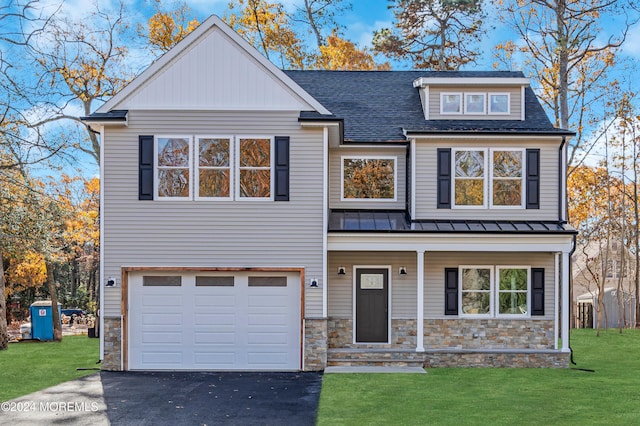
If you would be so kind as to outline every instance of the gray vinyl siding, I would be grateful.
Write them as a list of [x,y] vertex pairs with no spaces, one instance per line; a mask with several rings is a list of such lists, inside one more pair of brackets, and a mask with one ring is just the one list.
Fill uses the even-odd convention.
[[[330,252],[328,256],[328,315],[331,317],[352,318],[353,313],[354,265],[361,266],[391,266],[390,274],[391,292],[391,315],[393,319],[416,318],[416,260],[417,256],[415,252]],[[337,275],[338,266],[345,266],[347,275]],[[407,275],[399,275],[398,271],[401,265],[407,268]]]
[[[393,319],[416,318],[417,282],[416,252],[330,252],[328,258],[328,313],[329,317],[352,318],[353,312],[354,266],[391,266],[390,280],[391,284],[391,314]],[[424,311],[425,319],[448,318],[444,314],[444,268],[457,267],[461,265],[478,265],[501,266],[508,265],[529,266],[533,268],[545,268],[545,316],[535,318],[553,318],[554,306],[555,261],[553,253],[545,253],[446,252],[425,252]],[[407,275],[402,276],[397,272],[400,266],[407,267]],[[337,269],[343,265],[346,270],[346,275],[337,275]]]
[[[344,147],[331,149],[329,155],[329,178],[330,192],[329,198],[330,208],[337,209],[404,209],[406,204],[406,147],[397,147],[399,148]],[[395,165],[397,173],[397,178],[395,191],[396,195],[396,201],[364,200],[353,200],[341,201],[342,179],[342,157],[374,157],[378,156],[385,157],[395,157],[396,161]]]
[[[429,86],[429,118],[433,120],[443,119],[462,120],[489,120],[493,119],[500,120],[520,120],[522,111],[521,92],[521,86],[506,87],[502,86],[484,86],[480,88],[476,87],[462,86],[453,86],[439,87]],[[440,114],[440,96],[442,92],[447,93],[461,93],[464,97],[464,93],[485,93],[488,97],[488,93],[510,93],[510,114],[499,115],[491,114]],[[463,101],[463,112],[464,110],[464,99]]]
[[[554,142],[532,139],[470,139],[461,140],[418,140],[416,145],[415,190],[415,219],[463,219],[486,220],[559,220],[559,142]],[[437,148],[499,148],[540,148],[540,209],[507,209],[493,208],[463,209],[458,208],[444,209],[437,209]]]
[[507,265],[528,266],[535,268],[545,268],[545,317],[535,317],[539,319],[545,318],[552,319],[554,310],[554,290],[555,277],[554,272],[555,262],[553,253],[508,253],[486,252],[465,253],[455,252],[426,252],[425,257],[425,288],[424,307],[425,319],[442,318],[452,318],[444,315],[444,269],[449,267],[456,268],[462,265],[476,265],[499,266]]
[[[305,289],[305,316],[310,317],[322,316],[322,237],[323,233],[322,202],[322,147],[322,129],[302,130],[297,120],[299,113],[246,112],[149,111],[129,111],[129,128],[107,128],[105,136],[103,193],[104,197],[104,276],[120,277],[122,266],[154,267],[163,266],[188,267],[287,267],[304,268],[307,281],[315,277],[319,283],[319,289]],[[138,135],[182,134],[290,136],[290,202],[259,201],[138,201]],[[105,316],[118,316],[121,312],[120,288],[105,290]]]

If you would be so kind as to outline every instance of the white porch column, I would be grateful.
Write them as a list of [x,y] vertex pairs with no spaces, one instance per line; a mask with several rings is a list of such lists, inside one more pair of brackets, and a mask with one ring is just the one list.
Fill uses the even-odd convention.
[[569,345],[570,321],[570,308],[571,300],[569,300],[570,296],[570,291],[569,287],[570,283],[569,271],[570,269],[569,260],[569,252],[563,251],[562,254],[562,278],[561,282],[562,290],[562,324],[561,328],[562,352],[570,352]]
[[417,320],[416,343],[416,352],[424,352],[424,250],[417,250]]

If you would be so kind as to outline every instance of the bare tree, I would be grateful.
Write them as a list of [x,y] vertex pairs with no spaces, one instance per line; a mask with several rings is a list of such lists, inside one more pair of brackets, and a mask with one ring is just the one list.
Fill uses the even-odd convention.
[[352,9],[352,4],[343,0],[303,0],[303,5],[298,7],[292,19],[295,21],[300,22],[309,27],[311,33],[314,35],[318,50],[321,46],[325,46],[327,42],[327,34],[339,35],[338,30],[342,27],[335,18],[346,11]]
[[478,55],[477,44],[481,38],[484,15],[481,0],[394,0],[389,7],[393,9],[395,17],[395,31],[387,28],[375,32],[373,42],[375,50],[391,58],[411,60],[415,68],[441,70],[457,70],[463,65],[474,62]]

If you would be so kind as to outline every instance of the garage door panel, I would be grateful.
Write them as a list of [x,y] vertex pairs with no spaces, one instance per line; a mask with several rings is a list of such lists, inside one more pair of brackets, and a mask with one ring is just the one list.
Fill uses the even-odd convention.
[[195,343],[210,344],[236,344],[236,334],[233,330],[228,332],[212,332],[208,333],[202,332],[195,332]]
[[289,338],[288,333],[282,332],[284,333],[266,333],[268,332],[261,333],[250,332],[248,335],[248,343],[257,345],[262,344],[269,345],[273,345],[277,344],[286,345],[289,343]]
[[147,331],[143,332],[142,337],[142,343],[147,344],[161,343],[164,344],[179,344],[183,343],[183,334],[181,330],[174,332],[168,332],[164,331],[152,332]]
[[144,273],[130,275],[129,344],[129,365],[130,369],[270,370],[297,370],[300,366],[300,278],[298,274],[270,276],[241,272],[232,276],[210,277],[195,273],[184,273],[179,278],[162,276],[168,282],[181,282],[180,286],[142,286]]
[[198,366],[202,366],[204,369],[211,365],[216,365],[232,367],[236,364],[236,357],[235,353],[232,349],[231,351],[225,352],[220,351],[214,352],[196,352],[194,355],[194,363]]
[[183,360],[183,356],[182,352],[142,352],[142,362],[146,364],[165,365],[171,365],[178,366],[182,364]]

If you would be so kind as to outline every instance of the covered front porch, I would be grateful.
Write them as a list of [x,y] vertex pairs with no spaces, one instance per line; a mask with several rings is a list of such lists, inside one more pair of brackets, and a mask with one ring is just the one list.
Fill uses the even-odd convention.
[[[573,233],[566,230],[550,232],[485,232],[475,235],[447,228],[447,232],[332,232],[328,236],[326,307],[328,349],[326,365],[495,366],[552,367],[567,367],[569,358],[569,273],[568,269]],[[486,273],[491,280],[486,297],[491,302],[481,313],[468,308],[468,295],[459,287],[459,273],[475,273],[474,268]],[[526,287],[521,296],[522,304],[512,311],[503,309],[497,275],[512,269],[521,270],[525,277]]]

